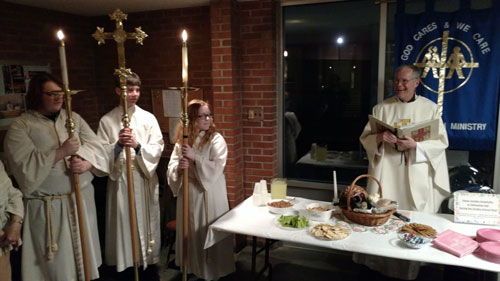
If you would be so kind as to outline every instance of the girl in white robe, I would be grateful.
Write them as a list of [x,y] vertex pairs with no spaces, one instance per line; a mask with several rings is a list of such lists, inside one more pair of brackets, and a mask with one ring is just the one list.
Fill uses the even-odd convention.
[[176,144],[172,153],[168,167],[168,183],[177,199],[176,221],[177,225],[176,248],[176,264],[180,266],[182,260],[183,202],[183,170],[189,168],[189,202],[188,267],[188,272],[206,280],[214,280],[235,271],[235,264],[233,250],[232,235],[209,248],[204,250],[204,245],[208,227],[215,220],[229,210],[225,178],[223,173],[227,158],[227,146],[223,137],[215,131],[208,104],[200,100],[192,100],[189,104],[188,110],[189,126],[189,145],[182,145],[182,126],[177,127]]

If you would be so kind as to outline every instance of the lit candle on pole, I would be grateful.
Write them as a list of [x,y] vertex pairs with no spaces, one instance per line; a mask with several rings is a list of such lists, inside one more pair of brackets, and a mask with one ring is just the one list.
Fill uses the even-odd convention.
[[338,197],[337,182],[336,172],[334,169],[333,173],[333,177],[334,193],[334,200],[333,198],[334,203],[338,202],[339,201]]
[[61,72],[63,83],[65,90],[68,89],[68,84],[69,86],[68,79],[67,67],[65,50],[64,37],[64,33],[60,29],[57,33],[57,35],[61,43],[59,47],[59,54],[60,58]]
[[182,78],[183,86],[186,87],[187,87],[188,77],[188,61],[187,40],[187,34],[186,30],[183,30],[182,35],[182,41],[183,39],[182,48]]

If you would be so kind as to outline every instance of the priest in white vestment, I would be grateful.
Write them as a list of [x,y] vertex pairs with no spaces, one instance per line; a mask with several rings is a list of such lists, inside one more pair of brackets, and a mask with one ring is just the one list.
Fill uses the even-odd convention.
[[[369,174],[378,179],[382,185],[383,197],[397,201],[399,209],[433,213],[437,212],[442,202],[450,193],[448,171],[445,150],[448,146],[447,134],[436,104],[425,97],[416,95],[415,91],[420,81],[420,71],[416,66],[408,65],[403,65],[397,68],[394,81],[395,96],[385,100],[374,107],[372,115],[388,124],[412,124],[433,119],[439,119],[439,130],[436,138],[417,142],[407,135],[400,140],[392,133],[388,131],[378,134],[372,134],[370,124],[366,125],[362,134],[360,140],[367,153],[369,164]],[[393,264],[385,264],[386,268],[382,270],[390,276],[405,279],[415,279],[418,272],[418,266],[413,263],[408,266],[403,266],[408,262],[399,260],[400,266]],[[384,263],[384,259],[375,258],[370,261],[364,261],[371,268],[381,268],[380,263]],[[367,189],[370,194],[377,194],[378,186],[374,181],[369,180]]]
[[208,104],[200,100],[192,100],[189,104],[188,110],[189,126],[189,145],[182,145],[182,126],[177,127],[176,143],[168,167],[168,183],[177,199],[176,220],[177,224],[176,249],[176,264],[180,266],[182,261],[183,201],[183,170],[189,168],[189,195],[188,258],[188,272],[206,280],[214,280],[227,275],[235,271],[235,263],[233,249],[232,236],[227,237],[208,249],[203,249],[209,225],[222,215],[229,210],[224,169],[227,158],[227,146],[224,139],[215,129]]
[[94,132],[78,114],[73,112],[72,116],[75,127],[74,137],[69,138],[66,127],[66,111],[62,109],[63,97],[51,91],[61,91],[61,84],[50,74],[41,74],[31,79],[26,100],[28,111],[15,120],[10,127],[5,137],[4,150],[8,165],[24,195],[25,209],[21,268],[23,280],[52,281],[70,281],[83,280],[83,266],[78,222],[72,177],[72,173],[78,174],[80,187],[83,199],[83,206],[90,272],[90,280],[99,278],[98,267],[102,264],[97,225],[97,221],[93,187],[91,183],[94,174],[104,176],[108,171],[106,155]]
[[[158,263],[160,254],[160,220],[159,197],[159,185],[156,171],[164,146],[163,136],[155,116],[136,105],[140,95],[140,78],[134,73],[127,78],[128,106],[127,110],[130,121],[130,128],[124,128],[121,122],[123,111],[122,105],[117,106],[101,118],[97,134],[100,141],[104,146],[109,160],[109,168],[110,172],[107,186],[106,205],[105,260],[107,265],[115,265],[118,272],[124,271],[126,268],[134,266],[133,259],[128,197],[127,169],[124,146],[129,146],[131,151],[131,163],[134,185],[134,193],[138,239],[139,264],[145,269],[150,265]],[[121,92],[117,82],[115,93],[121,97]],[[147,277],[148,280],[159,278],[153,271],[154,277]]]

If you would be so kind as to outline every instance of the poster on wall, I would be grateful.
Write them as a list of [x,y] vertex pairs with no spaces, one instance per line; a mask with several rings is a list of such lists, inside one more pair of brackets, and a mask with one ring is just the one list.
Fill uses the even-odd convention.
[[22,65],[3,65],[2,68],[3,82],[4,86],[3,87],[4,94],[24,93],[26,92],[26,88],[24,71]]
[[413,64],[421,69],[421,83],[416,92],[436,102],[442,111],[442,117],[448,133],[449,143],[449,148],[459,150],[494,150],[496,139],[500,68],[500,16],[500,1],[494,1],[491,8],[478,10],[470,8],[470,0],[462,0],[460,9],[450,13],[434,11],[434,0],[426,0],[426,12],[419,14],[413,14],[405,13],[404,1],[398,0],[395,24],[395,67],[404,64]]
[[3,62],[5,63],[0,63],[0,96],[4,95],[13,94],[24,94],[27,92],[30,79],[35,75],[44,72],[51,73],[49,64],[38,64],[34,63],[24,64],[9,63]]

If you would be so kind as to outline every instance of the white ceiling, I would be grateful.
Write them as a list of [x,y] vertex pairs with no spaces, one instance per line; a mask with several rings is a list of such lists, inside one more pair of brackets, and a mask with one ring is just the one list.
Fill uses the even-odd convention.
[[126,13],[146,11],[181,8],[201,6],[205,6],[209,5],[209,0],[4,0],[7,2],[23,5],[42,8],[79,15],[88,16],[96,16],[107,15],[117,8],[119,8]]

